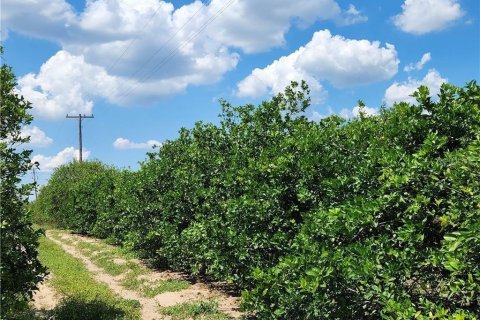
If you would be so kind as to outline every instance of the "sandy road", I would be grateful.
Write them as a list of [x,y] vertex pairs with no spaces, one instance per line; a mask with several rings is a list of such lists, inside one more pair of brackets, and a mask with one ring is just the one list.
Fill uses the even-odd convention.
[[[54,234],[52,231],[46,231],[46,236],[58,245],[66,252],[81,261],[92,275],[96,281],[106,284],[111,290],[121,298],[135,300],[139,301],[141,308],[141,317],[145,320],[170,319],[159,312],[159,307],[166,307],[190,301],[210,299],[217,299],[220,311],[232,318],[238,318],[242,315],[239,311],[239,298],[230,296],[223,292],[213,289],[205,283],[196,283],[191,285],[186,289],[178,291],[161,293],[153,297],[147,297],[138,291],[126,288],[122,284],[122,280],[130,270],[119,275],[113,276],[97,265],[75,245],[81,242],[95,242],[100,240],[94,239],[71,234],[64,232]],[[148,274],[141,275],[141,277],[152,279],[179,279],[181,274],[173,272],[162,272],[149,270]],[[49,297],[55,296],[54,291],[47,285],[41,287],[36,296],[35,302],[38,307],[43,303],[48,303]],[[50,309],[55,302],[53,299],[47,307]],[[125,263],[119,259],[117,263]]]

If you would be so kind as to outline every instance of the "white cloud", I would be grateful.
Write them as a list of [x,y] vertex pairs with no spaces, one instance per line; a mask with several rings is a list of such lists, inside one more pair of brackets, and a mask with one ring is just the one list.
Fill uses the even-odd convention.
[[29,141],[28,145],[36,147],[45,147],[49,145],[53,142],[53,139],[49,137],[39,128],[35,126],[32,127],[26,126],[22,128],[21,132],[21,136],[24,137],[30,137],[30,141]]
[[364,21],[365,17],[352,5],[343,11],[335,0],[312,0],[297,2],[286,0],[245,1],[213,0],[207,4],[197,1],[175,8],[172,3],[155,0],[105,0],[87,1],[83,11],[78,12],[64,0],[3,0],[2,5],[2,34],[10,30],[59,43],[63,49],[45,62],[38,74],[29,74],[19,80],[19,89],[34,105],[37,117],[60,118],[69,112],[91,113],[95,99],[104,99],[116,104],[150,103],[167,96],[177,94],[191,85],[203,85],[217,82],[227,72],[235,68],[239,60],[239,55],[233,48],[238,48],[245,52],[255,52],[267,50],[284,44],[286,34],[294,24],[307,26],[318,20],[331,20],[341,24],[349,24]]
[[313,114],[308,118],[311,120],[317,122],[326,117],[325,115],[318,113],[320,112],[315,111],[311,113]]
[[366,116],[371,116],[376,115],[378,114],[378,110],[374,108],[366,106],[356,106],[351,110],[345,108],[340,111],[340,116],[347,119],[355,117],[359,117],[361,113]]
[[[35,155],[31,158],[32,163],[35,162],[39,162],[39,166],[41,171],[51,171],[57,167],[67,163],[74,160],[74,159],[78,159],[79,150],[72,147],[68,147],[53,156]],[[82,156],[83,159],[87,159],[91,152],[83,149]]]
[[431,55],[429,51],[422,56],[421,60],[413,64],[414,63],[408,64],[410,65],[405,66],[404,71],[409,72],[415,70],[421,70],[425,64],[431,60]]
[[328,106],[326,112],[327,113],[321,113],[317,111],[313,111],[311,115],[307,118],[310,119],[312,121],[318,122],[319,121],[334,114],[334,112],[331,106]]
[[2,32],[2,40],[6,38],[8,29],[18,31],[36,37],[52,40],[59,41],[69,36],[69,31],[66,25],[74,24],[75,18],[75,14],[70,4],[63,0],[42,0],[38,1],[24,0],[2,0],[1,8]]
[[3,0],[2,5],[2,35],[11,30],[31,36],[54,41],[61,45],[62,50],[48,60],[37,74],[30,74],[19,80],[19,88],[26,97],[33,102],[37,117],[61,118],[68,112],[90,113],[96,99],[105,99],[114,104],[146,104],[183,91],[190,85],[203,85],[213,83],[221,79],[224,74],[237,66],[240,57],[235,48],[248,53],[268,50],[284,44],[286,34],[293,25],[308,26],[318,20],[331,20],[339,24],[349,24],[364,21],[365,17],[352,5],[343,11],[335,0],[309,0],[298,2],[287,0],[244,1],[214,0],[207,4],[197,1],[175,8],[172,3],[155,0],[105,0],[87,1],[83,11],[78,12],[64,0]]
[[113,144],[114,148],[122,150],[133,149],[150,149],[154,147],[155,146],[159,146],[163,145],[159,141],[155,140],[149,140],[146,142],[140,143],[136,143],[124,138],[120,137],[113,142]]
[[275,94],[284,90],[286,86],[290,84],[291,81],[299,81],[303,80],[307,81],[313,96],[317,103],[324,101],[326,93],[318,80],[306,71],[296,66],[297,56],[298,56],[297,51],[291,55],[282,57],[263,69],[255,68],[251,74],[237,84],[237,95],[241,97],[259,97],[268,94]]
[[348,9],[343,13],[343,17],[340,19],[339,23],[343,25],[350,25],[358,23],[360,23],[368,21],[368,17],[361,14],[361,13],[354,5],[350,4]]
[[[335,0],[314,0],[302,1],[280,0],[245,0],[235,2],[229,10],[225,11],[213,25],[215,32],[215,39],[227,45],[240,48],[246,52],[253,52],[264,51],[273,47],[282,46],[285,42],[285,36],[294,21],[301,27],[305,27],[318,20],[332,20],[341,25],[352,24],[365,21],[366,17],[362,16],[358,10],[351,4],[347,10],[342,10]],[[215,7],[226,1],[223,0],[214,0],[209,7]]]
[[284,56],[262,69],[254,69],[250,75],[237,84],[237,95],[242,97],[247,96],[260,96],[270,93],[276,93],[283,90],[286,85],[292,80],[306,80],[309,84],[313,93],[322,93],[323,89],[319,81],[326,80],[330,82],[336,87],[341,88],[367,84],[388,79],[397,73],[399,61],[397,57],[397,53],[394,46],[387,43],[385,47],[380,47],[380,43],[376,41],[346,39],[340,35],[332,36],[329,30],[315,32],[311,41],[288,56]]
[[[83,56],[76,56],[66,51],[61,50],[43,64],[38,74],[27,74],[19,79],[19,92],[32,103],[33,107],[32,113],[39,118],[59,119],[64,118],[66,114],[88,114],[92,113],[94,99],[105,99],[113,103],[122,104],[134,102],[140,103],[181,91],[188,85],[189,79],[183,79],[179,77],[175,82],[167,79],[161,79],[141,84],[138,80],[117,76],[112,76],[106,73],[104,68],[86,63]],[[132,88],[136,88],[135,95],[125,96]],[[63,67],[58,68],[59,64]]]
[[403,102],[414,103],[416,102],[415,98],[410,96],[418,89],[419,85],[424,85],[430,88],[430,95],[434,96],[438,94],[440,90],[442,83],[446,83],[448,80],[441,77],[440,73],[434,69],[430,69],[422,80],[418,80],[410,78],[406,81],[402,83],[394,82],[391,86],[387,88],[383,100],[387,106],[392,106],[396,102]]
[[441,30],[445,29],[455,21],[464,15],[458,0],[406,0],[402,6],[402,13],[393,17],[394,24],[400,29],[405,32],[419,35]]

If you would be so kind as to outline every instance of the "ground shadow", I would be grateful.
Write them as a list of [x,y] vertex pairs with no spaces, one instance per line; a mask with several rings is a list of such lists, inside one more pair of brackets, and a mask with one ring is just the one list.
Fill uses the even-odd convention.
[[114,306],[108,304],[104,301],[96,299],[97,300],[87,300],[75,297],[70,297],[65,299],[54,309],[49,312],[49,316],[57,320],[106,320],[125,319],[125,311],[122,310]]

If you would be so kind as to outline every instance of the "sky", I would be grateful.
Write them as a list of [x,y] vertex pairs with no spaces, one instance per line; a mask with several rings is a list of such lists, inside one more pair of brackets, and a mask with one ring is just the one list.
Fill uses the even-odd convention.
[[366,104],[363,113],[376,114],[381,106],[391,107],[394,102],[406,101],[415,102],[410,95],[420,85],[427,85],[435,96],[443,82],[461,86],[480,77],[480,0],[371,0],[367,1],[319,0],[213,0],[209,1],[103,0],[1,0],[1,40],[5,51],[1,62],[12,66],[18,82],[17,91],[32,103],[34,120],[31,125],[23,128],[23,135],[31,135],[32,160],[40,163],[39,182],[44,184],[55,168],[78,157],[78,120],[67,119],[66,115],[93,114],[94,118],[83,120],[83,159],[97,159],[120,168],[138,169],[138,163],[146,159],[146,153],[167,140],[176,138],[180,127],[191,128],[198,121],[217,123],[221,108],[218,100],[222,98],[235,105],[258,104],[284,89],[293,80],[306,80],[311,90],[312,104],[305,115],[315,121],[335,113],[350,119],[359,115],[358,99]]

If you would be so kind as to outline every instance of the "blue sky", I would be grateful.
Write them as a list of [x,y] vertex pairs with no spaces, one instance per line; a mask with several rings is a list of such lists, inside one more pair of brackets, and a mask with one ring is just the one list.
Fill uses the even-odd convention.
[[357,100],[362,99],[367,105],[365,112],[376,113],[381,105],[391,106],[394,101],[412,101],[409,96],[418,85],[426,84],[434,95],[445,81],[461,86],[472,79],[480,79],[480,2],[476,0],[397,0],[381,1],[305,0],[301,1],[281,0],[242,0],[182,1],[165,2],[156,0],[1,0],[1,34],[5,52],[3,62],[13,67],[18,80],[18,91],[32,102],[35,121],[23,131],[32,137],[29,147],[33,149],[32,160],[40,162],[40,182],[44,183],[54,168],[75,158],[78,153],[77,121],[65,118],[66,114],[94,114],[95,118],[83,121],[84,156],[120,167],[136,169],[152,146],[174,138],[181,127],[192,127],[196,121],[215,122],[220,111],[219,97],[235,104],[259,103],[281,90],[292,80],[307,80],[312,90],[313,103],[306,115],[315,121],[334,113],[350,118],[358,114]]

